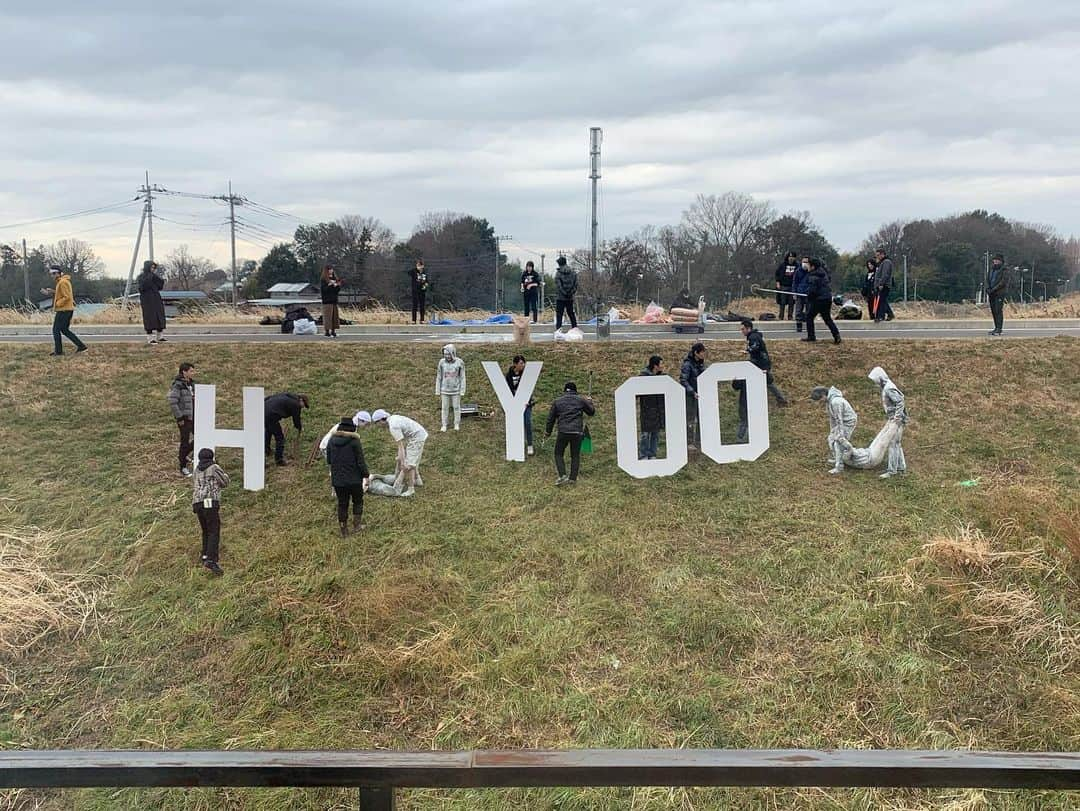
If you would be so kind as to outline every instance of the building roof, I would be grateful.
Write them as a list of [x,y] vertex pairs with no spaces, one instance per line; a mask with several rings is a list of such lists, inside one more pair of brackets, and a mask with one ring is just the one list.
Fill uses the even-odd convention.
[[322,303],[320,298],[285,296],[280,296],[272,298],[265,298],[249,299],[245,302],[252,305],[281,307],[293,304],[314,305],[319,305]]
[[269,288],[268,291],[271,294],[299,294],[309,290],[315,289],[310,283],[277,283]]

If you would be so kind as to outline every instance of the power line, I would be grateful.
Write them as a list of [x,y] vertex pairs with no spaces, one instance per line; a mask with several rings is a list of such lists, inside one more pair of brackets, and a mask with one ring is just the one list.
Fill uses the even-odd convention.
[[82,216],[87,216],[119,209],[139,201],[142,198],[137,197],[121,202],[80,211],[67,214],[57,215],[36,220],[0,225],[0,229],[7,229],[21,227],[55,221],[71,219]]

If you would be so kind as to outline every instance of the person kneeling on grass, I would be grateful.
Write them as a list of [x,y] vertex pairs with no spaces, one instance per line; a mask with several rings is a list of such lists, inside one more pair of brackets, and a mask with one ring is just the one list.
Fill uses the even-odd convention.
[[[564,387],[564,394],[553,402],[546,424],[546,436],[550,437],[553,428],[558,424],[558,431],[554,451],[555,463],[558,475],[555,485],[574,484],[579,474],[581,447],[584,435],[584,415],[595,415],[595,409],[591,398],[579,396],[575,382],[567,382]],[[566,476],[565,455],[566,448],[570,447],[571,457],[570,475]]]
[[378,409],[371,414],[373,424],[385,422],[393,439],[397,444],[397,465],[400,475],[404,480],[406,488],[401,496],[408,497],[415,495],[415,487],[421,484],[418,468],[428,436],[426,429],[416,421],[402,415],[391,415],[383,409]]
[[198,462],[193,477],[193,511],[199,520],[202,536],[201,564],[215,575],[221,576],[223,572],[219,564],[220,528],[220,490],[228,485],[229,477],[215,461],[213,449],[205,448],[198,452]]
[[825,403],[830,425],[827,443],[833,455],[833,468],[829,470],[829,474],[838,474],[844,470],[844,455],[857,424],[857,414],[849,402],[845,399],[841,390],[835,387],[816,386],[812,391],[810,396],[812,401]]
[[349,502],[351,498],[353,509],[353,533],[362,530],[363,495],[369,479],[369,472],[366,464],[362,446],[352,417],[343,417],[329,441],[326,450],[326,460],[331,472],[331,483],[337,497],[337,514],[341,537],[349,536],[348,519]]

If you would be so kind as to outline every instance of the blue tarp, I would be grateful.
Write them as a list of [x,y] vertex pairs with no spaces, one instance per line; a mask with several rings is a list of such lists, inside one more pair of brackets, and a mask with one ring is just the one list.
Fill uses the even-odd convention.
[[[619,325],[625,325],[631,323],[629,319],[614,319],[609,322],[610,324]],[[597,317],[593,317],[592,319],[578,323],[588,325],[596,325],[597,321]]]
[[511,324],[513,316],[508,313],[492,315],[486,319],[477,319],[459,320],[445,319],[429,320],[429,325],[448,326],[473,325],[488,325]]

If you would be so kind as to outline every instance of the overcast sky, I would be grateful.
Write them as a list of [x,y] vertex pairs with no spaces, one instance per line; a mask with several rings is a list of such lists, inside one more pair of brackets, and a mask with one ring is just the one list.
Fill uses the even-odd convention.
[[[107,205],[132,198],[146,168],[155,184],[188,192],[221,194],[230,178],[237,194],[312,221],[352,214],[377,217],[405,237],[425,210],[456,210],[485,217],[518,245],[545,252],[586,244],[588,229],[588,127],[603,126],[602,232],[611,238],[649,224],[675,223],[696,194],[738,190],[769,199],[781,210],[807,209],[837,249],[852,249],[881,222],[984,208],[1077,234],[1080,193],[1080,2],[1065,0],[954,2],[764,2],[627,4],[622,2],[454,2],[179,2],[171,4],[68,0],[0,10],[0,110],[0,226]],[[0,243],[25,238],[33,245],[75,235],[92,243],[115,276],[126,272],[138,219],[137,205],[74,219],[0,230]],[[161,199],[154,241],[158,259],[181,242],[223,264],[229,259],[223,207],[211,201]],[[258,258],[275,233],[288,235],[296,222],[247,212],[263,229],[238,254]]]

